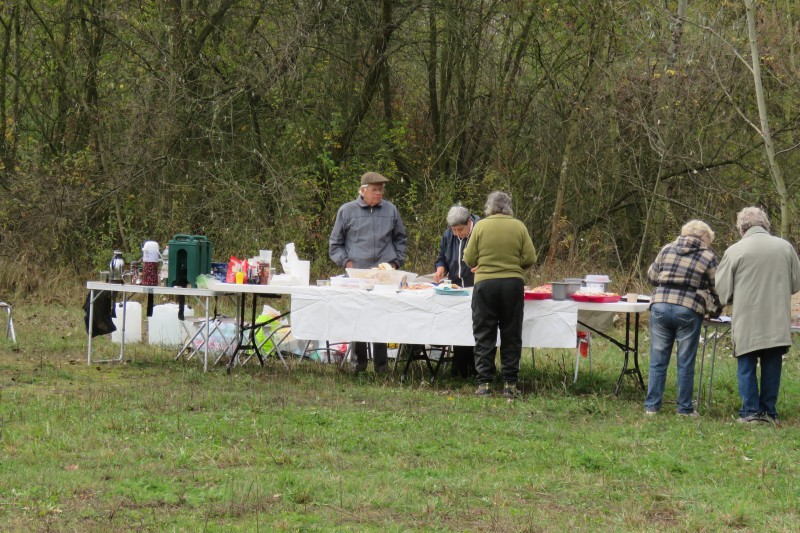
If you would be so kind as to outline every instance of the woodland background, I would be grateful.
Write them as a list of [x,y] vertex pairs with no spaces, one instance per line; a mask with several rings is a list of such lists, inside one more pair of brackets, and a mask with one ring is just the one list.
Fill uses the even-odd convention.
[[[359,174],[372,169],[393,178],[386,197],[398,205],[410,234],[408,270],[430,273],[448,206],[458,201],[480,213],[487,193],[498,188],[512,193],[517,217],[525,222],[540,253],[540,266],[569,264],[576,274],[606,270],[639,277],[660,247],[691,217],[706,220],[717,233],[715,248],[720,252],[737,239],[734,214],[747,204],[768,209],[776,233],[797,242],[800,83],[798,56],[800,4],[795,1],[513,0],[0,0],[0,293],[26,295],[49,290],[44,279],[76,283],[105,268],[114,248],[124,249],[128,260],[138,259],[143,240],[166,242],[177,233],[205,234],[215,245],[215,260],[249,256],[294,240],[302,258],[312,258],[312,277],[338,272],[327,256],[327,240],[338,206],[356,196]],[[748,33],[748,5],[755,30]]]

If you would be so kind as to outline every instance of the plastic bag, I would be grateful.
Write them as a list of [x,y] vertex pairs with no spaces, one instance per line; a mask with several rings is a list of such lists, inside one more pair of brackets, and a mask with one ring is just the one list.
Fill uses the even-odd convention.
[[[237,325],[232,322],[221,322],[211,335],[208,345],[209,352],[218,355],[224,354],[229,356],[233,354],[238,344],[237,331]],[[202,350],[204,342],[202,338],[198,337],[194,341],[195,349]]]
[[197,276],[195,284],[197,288],[204,289],[208,289],[208,281],[216,279],[212,275],[206,274],[201,274]]
[[245,279],[247,278],[248,268],[248,262],[246,259],[240,260],[234,256],[230,256],[225,282],[228,283],[236,283],[236,278],[235,274],[238,272],[245,272]]

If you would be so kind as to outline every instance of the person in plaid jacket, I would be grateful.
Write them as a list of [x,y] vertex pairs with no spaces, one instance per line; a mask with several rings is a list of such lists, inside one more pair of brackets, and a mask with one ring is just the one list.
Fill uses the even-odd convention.
[[682,227],[680,237],[663,247],[648,270],[648,281],[656,287],[651,299],[650,316],[651,345],[650,352],[650,368],[645,406],[645,415],[655,415],[661,408],[667,373],[673,347],[677,340],[677,372],[678,376],[677,411],[679,415],[698,416],[692,402],[695,361],[700,331],[705,314],[718,315],[721,309],[715,287],[715,275],[718,264],[718,256],[710,247],[715,234],[706,223],[699,220],[691,220]]

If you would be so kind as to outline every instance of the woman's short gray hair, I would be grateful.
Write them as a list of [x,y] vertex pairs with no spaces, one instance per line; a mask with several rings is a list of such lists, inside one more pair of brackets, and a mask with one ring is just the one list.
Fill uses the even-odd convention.
[[714,233],[707,223],[700,220],[691,220],[682,226],[681,231],[681,236],[691,236],[700,239],[706,246],[710,246],[713,242],[715,234]]
[[451,207],[448,212],[446,219],[448,227],[466,225],[470,219],[470,210],[459,204]]
[[513,216],[512,201],[510,195],[501,191],[494,191],[488,195],[485,207],[485,215],[488,216],[499,214]]
[[770,223],[767,214],[761,209],[757,207],[746,207],[737,214],[737,220],[736,224],[740,235],[744,235],[751,227],[761,227],[768,231],[770,230]]

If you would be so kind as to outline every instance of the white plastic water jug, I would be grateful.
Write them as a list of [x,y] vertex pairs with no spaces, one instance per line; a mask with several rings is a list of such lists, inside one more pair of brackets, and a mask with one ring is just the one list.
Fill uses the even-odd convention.
[[[154,306],[152,316],[148,318],[148,344],[175,347],[181,346],[185,341],[185,337],[186,333],[178,317],[179,305],[174,303],[169,303]],[[194,310],[188,306],[184,306],[184,318],[194,317]]]
[[125,344],[142,342],[142,308],[140,303],[133,301],[127,301],[123,307],[123,302],[115,302],[115,309],[116,317],[112,319],[117,329],[111,335],[111,341],[115,343],[121,343],[122,339],[123,310],[125,318]]

